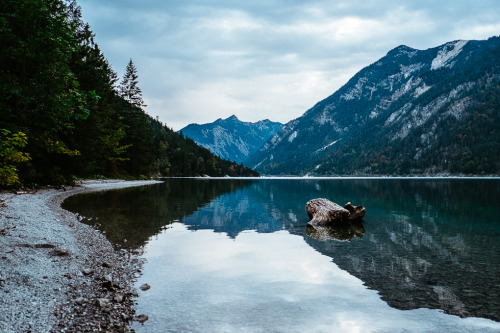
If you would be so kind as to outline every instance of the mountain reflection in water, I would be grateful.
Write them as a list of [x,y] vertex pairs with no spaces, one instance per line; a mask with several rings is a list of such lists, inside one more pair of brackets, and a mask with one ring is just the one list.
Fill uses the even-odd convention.
[[173,222],[178,221],[192,214],[223,194],[230,193],[243,186],[249,186],[249,182],[235,180],[233,181],[215,180],[208,182],[200,182],[194,179],[172,179],[160,184],[106,191],[88,193],[72,196],[64,201],[62,207],[66,209],[80,214],[83,218],[82,222],[95,226],[105,233],[107,237],[116,249],[139,250],[145,245],[150,238],[169,226]]
[[[284,229],[293,234],[301,236],[308,244],[319,252],[330,257],[342,269],[362,280],[368,288],[376,290],[390,306],[400,309],[432,308],[463,317],[476,316],[500,321],[500,220],[497,214],[500,195],[500,180],[418,179],[272,179],[248,180],[170,179],[159,185],[75,196],[67,200],[63,207],[81,213],[87,223],[99,222],[99,226],[118,247],[136,250],[144,246],[148,240],[173,222],[180,221],[190,230],[208,229],[225,233],[233,238],[246,229],[269,233]],[[306,201],[322,196],[342,205],[347,202],[366,207],[367,212],[362,224],[335,230],[306,230],[308,218],[304,209]]]

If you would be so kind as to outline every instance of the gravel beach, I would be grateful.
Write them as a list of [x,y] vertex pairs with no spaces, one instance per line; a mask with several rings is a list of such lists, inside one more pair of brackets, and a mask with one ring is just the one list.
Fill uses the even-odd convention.
[[61,208],[62,201],[69,196],[79,193],[151,184],[156,181],[85,181],[78,186],[61,189],[44,189],[35,191],[9,192],[0,192],[0,332],[128,332],[131,321],[140,317],[136,316],[134,309],[134,299],[138,295],[132,283],[139,273],[141,264],[138,258],[125,253],[117,253],[112,246],[100,232],[87,225],[80,223],[76,215]]

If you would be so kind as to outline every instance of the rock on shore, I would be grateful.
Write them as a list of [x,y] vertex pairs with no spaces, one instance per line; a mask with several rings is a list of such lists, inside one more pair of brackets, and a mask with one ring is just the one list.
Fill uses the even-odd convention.
[[48,189],[19,194],[6,192],[0,194],[0,332],[89,332],[98,331],[129,332],[129,322],[134,318],[133,299],[137,294],[133,287],[133,280],[140,267],[139,258],[123,253],[116,253],[111,245],[101,233],[87,225],[80,223],[75,215],[61,208],[62,201],[68,196],[84,192],[150,184],[154,182],[93,181],[84,183],[80,186],[62,190]]

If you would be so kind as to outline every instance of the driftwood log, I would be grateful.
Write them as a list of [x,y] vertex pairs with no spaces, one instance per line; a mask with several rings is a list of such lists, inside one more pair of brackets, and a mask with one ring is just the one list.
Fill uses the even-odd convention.
[[313,199],[306,203],[306,211],[310,219],[309,224],[314,225],[334,225],[334,224],[362,219],[366,211],[363,206],[354,206],[349,202],[343,207],[327,199],[321,198]]
[[343,207],[348,210],[350,214],[349,213],[348,220],[349,220],[353,221],[362,219],[364,216],[366,212],[366,209],[362,206],[354,206],[349,202]]

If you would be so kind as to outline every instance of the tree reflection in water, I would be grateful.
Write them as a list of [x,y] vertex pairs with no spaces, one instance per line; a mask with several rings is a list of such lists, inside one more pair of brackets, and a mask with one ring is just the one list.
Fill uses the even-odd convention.
[[149,239],[160,232],[174,222],[179,221],[199,210],[216,198],[226,193],[230,193],[241,187],[248,186],[251,182],[235,180],[231,181],[219,180],[206,181],[193,179],[170,179],[164,183],[152,185],[76,195],[65,200],[63,208],[80,214],[83,218],[82,222],[92,225],[105,233],[109,241],[118,249],[126,249],[130,251],[140,252]]

